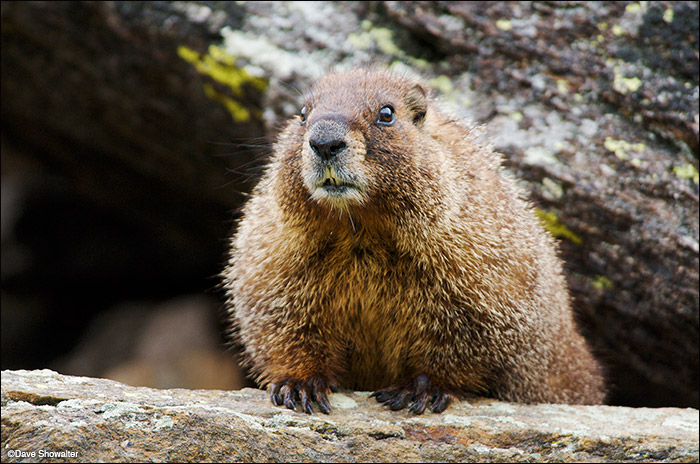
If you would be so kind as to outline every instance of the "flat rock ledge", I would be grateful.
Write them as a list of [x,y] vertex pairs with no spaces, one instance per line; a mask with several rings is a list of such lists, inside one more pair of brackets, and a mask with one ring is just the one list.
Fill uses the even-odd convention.
[[416,416],[403,411],[394,413],[380,406],[365,392],[341,391],[330,396],[333,413],[307,415],[271,405],[267,393],[253,389],[230,391],[169,389],[165,390],[128,386],[111,380],[61,375],[49,370],[24,371],[2,371],[2,462],[222,461],[337,462],[434,462],[549,461],[687,462],[698,462],[699,410],[671,408],[656,409],[597,406],[540,405],[527,406],[486,399],[474,399],[454,404],[445,413]]

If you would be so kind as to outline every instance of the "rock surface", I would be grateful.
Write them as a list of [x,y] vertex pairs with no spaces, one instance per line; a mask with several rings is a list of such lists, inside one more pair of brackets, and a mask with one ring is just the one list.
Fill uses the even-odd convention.
[[234,216],[280,124],[299,110],[302,92],[330,66],[348,67],[369,63],[420,73],[455,113],[482,123],[508,168],[520,178],[549,230],[558,237],[573,298],[588,337],[609,369],[613,405],[699,407],[700,361],[698,170],[698,2],[184,2],[2,2],[2,339],[2,368],[48,367],[54,355],[68,350],[95,311],[137,298],[169,299],[178,294],[202,292],[215,286]]
[[454,404],[444,413],[418,416],[384,409],[365,393],[344,391],[331,395],[332,413],[308,415],[273,406],[265,392],[252,389],[233,391],[134,388],[106,379],[66,376],[50,371],[2,371],[2,462],[55,461],[109,462],[118,461],[158,461],[405,462],[534,462],[698,462],[698,411],[693,409],[662,408],[656,409],[597,406],[538,405],[527,406],[480,398]]

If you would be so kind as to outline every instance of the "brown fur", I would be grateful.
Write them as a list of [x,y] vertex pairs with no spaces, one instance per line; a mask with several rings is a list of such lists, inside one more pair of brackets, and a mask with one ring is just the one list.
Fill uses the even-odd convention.
[[[355,389],[381,389],[377,398],[397,410],[412,403],[411,409],[419,414],[432,400],[434,412],[443,410],[453,395],[485,394],[509,401],[599,404],[605,399],[601,371],[575,326],[567,289],[553,239],[543,230],[515,182],[501,170],[501,156],[476,139],[478,131],[441,113],[418,81],[384,72],[361,69],[342,74],[331,74],[318,82],[306,99],[306,122],[294,118],[280,135],[271,161],[245,207],[224,277],[232,323],[243,346],[245,362],[262,384],[272,383],[272,401],[295,409],[299,401],[308,413],[312,399],[326,412],[326,393],[333,384]],[[322,127],[341,133],[347,149],[326,163],[309,146],[309,138]],[[337,177],[358,186],[346,194],[328,196],[318,183],[327,165],[332,165]],[[377,113],[386,103],[394,106],[397,121],[391,126],[377,124]]]

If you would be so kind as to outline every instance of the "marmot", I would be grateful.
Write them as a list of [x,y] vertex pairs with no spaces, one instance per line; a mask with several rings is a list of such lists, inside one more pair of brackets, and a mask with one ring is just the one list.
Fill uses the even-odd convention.
[[327,395],[334,386],[375,391],[372,395],[395,411],[407,407],[418,415],[430,404],[432,412],[442,412],[452,399],[475,393],[513,402],[600,404],[606,396],[601,370],[583,337],[577,331],[554,241],[539,223],[516,183],[501,169],[501,155],[477,139],[478,130],[442,113],[422,82],[381,70],[358,69],[324,76],[307,95],[299,116],[290,121],[279,137],[271,159],[247,203],[232,242],[230,260],[223,274],[233,334],[243,346],[243,359],[261,385],[270,385],[272,403],[311,413],[313,400],[324,414],[330,411]]

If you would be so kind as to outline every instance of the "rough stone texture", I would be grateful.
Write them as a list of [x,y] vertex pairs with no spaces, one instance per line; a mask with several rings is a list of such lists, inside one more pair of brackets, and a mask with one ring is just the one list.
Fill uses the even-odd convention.
[[[300,93],[329,66],[348,67],[368,62],[420,72],[453,111],[484,124],[497,149],[506,155],[506,166],[521,178],[551,231],[560,238],[570,286],[587,335],[609,368],[614,404],[698,406],[700,324],[698,288],[698,4],[694,2],[211,2],[2,2],[2,229],[3,367],[8,353],[24,356],[37,346],[36,339],[46,340],[45,353],[54,353],[71,343],[59,337],[78,333],[91,310],[137,294],[161,297],[213,287],[222,262],[231,217],[261,162],[260,156],[282,121],[299,110]],[[250,114],[247,122],[237,118],[242,106]]]
[[[265,392],[249,389],[232,392],[196,390],[160,390],[130,387],[110,380],[66,376],[47,370],[40,371],[2,371],[2,462],[51,461],[113,462],[118,461],[173,461],[390,462],[610,462],[692,462],[698,460],[698,411],[693,409],[662,408],[657,409],[593,406],[538,405],[528,406],[478,399],[453,405],[442,415],[428,413],[420,417],[384,409],[365,393],[345,391],[331,395],[332,413],[308,415],[273,406]],[[41,459],[40,451],[77,453],[66,459]],[[31,459],[12,456],[18,451],[37,454]]]

